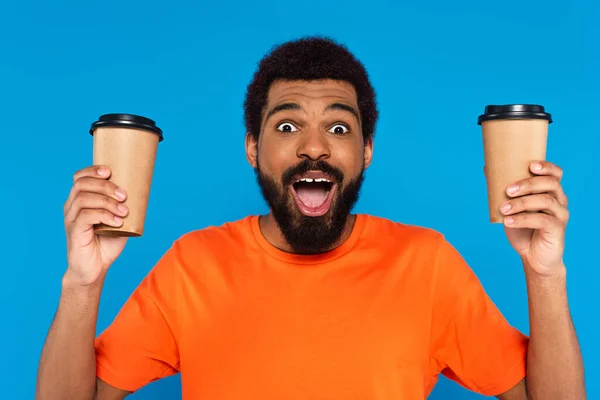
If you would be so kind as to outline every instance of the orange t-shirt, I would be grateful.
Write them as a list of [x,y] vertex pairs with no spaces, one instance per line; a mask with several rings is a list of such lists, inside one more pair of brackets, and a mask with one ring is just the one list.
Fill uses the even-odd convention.
[[108,384],[132,392],[153,381],[180,372],[183,399],[262,399],[352,399],[369,400],[424,399],[431,391],[441,373],[473,391],[490,396],[505,392],[525,377],[527,337],[509,325],[484,291],[476,277],[455,249],[438,233],[429,229],[401,224],[381,218],[359,214],[350,238],[337,249],[322,255],[296,255],[277,250],[262,236],[256,216],[188,233],[175,242],[134,292],[111,325],[96,339],[97,375]]

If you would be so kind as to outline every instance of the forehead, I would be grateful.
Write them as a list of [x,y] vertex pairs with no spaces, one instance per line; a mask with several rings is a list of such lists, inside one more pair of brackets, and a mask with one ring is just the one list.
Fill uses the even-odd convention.
[[287,101],[306,102],[324,100],[341,100],[353,104],[357,104],[357,96],[353,85],[347,82],[334,80],[310,81],[295,80],[293,81],[277,81],[272,84],[268,93],[267,104],[267,108],[276,104]]

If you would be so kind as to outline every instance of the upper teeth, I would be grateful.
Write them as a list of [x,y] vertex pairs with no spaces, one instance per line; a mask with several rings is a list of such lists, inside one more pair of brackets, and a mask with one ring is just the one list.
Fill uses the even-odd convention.
[[305,182],[312,183],[313,181],[316,182],[332,182],[327,179],[323,178],[310,179],[312,178],[302,178],[298,181],[301,182]]

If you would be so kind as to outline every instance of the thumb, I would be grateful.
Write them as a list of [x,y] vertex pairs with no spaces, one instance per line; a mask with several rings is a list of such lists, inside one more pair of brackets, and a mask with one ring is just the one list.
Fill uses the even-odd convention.
[[120,237],[98,236],[99,247],[101,251],[102,257],[107,264],[112,264],[119,256],[122,252],[128,240],[128,237]]

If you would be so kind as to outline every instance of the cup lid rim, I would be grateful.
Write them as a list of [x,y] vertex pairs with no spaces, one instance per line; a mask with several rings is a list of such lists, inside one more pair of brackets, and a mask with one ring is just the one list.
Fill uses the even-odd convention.
[[146,130],[156,134],[159,136],[159,142],[163,140],[163,132],[152,119],[138,115],[119,113],[113,113],[100,116],[100,118],[91,125],[89,132],[92,136],[97,128],[104,127],[121,127],[136,128]]
[[507,104],[505,105],[487,105],[483,114],[478,117],[478,123],[480,126],[482,122],[486,121],[504,119],[540,119],[547,120],[549,123],[553,123],[551,113],[547,113],[543,106],[535,104]]

